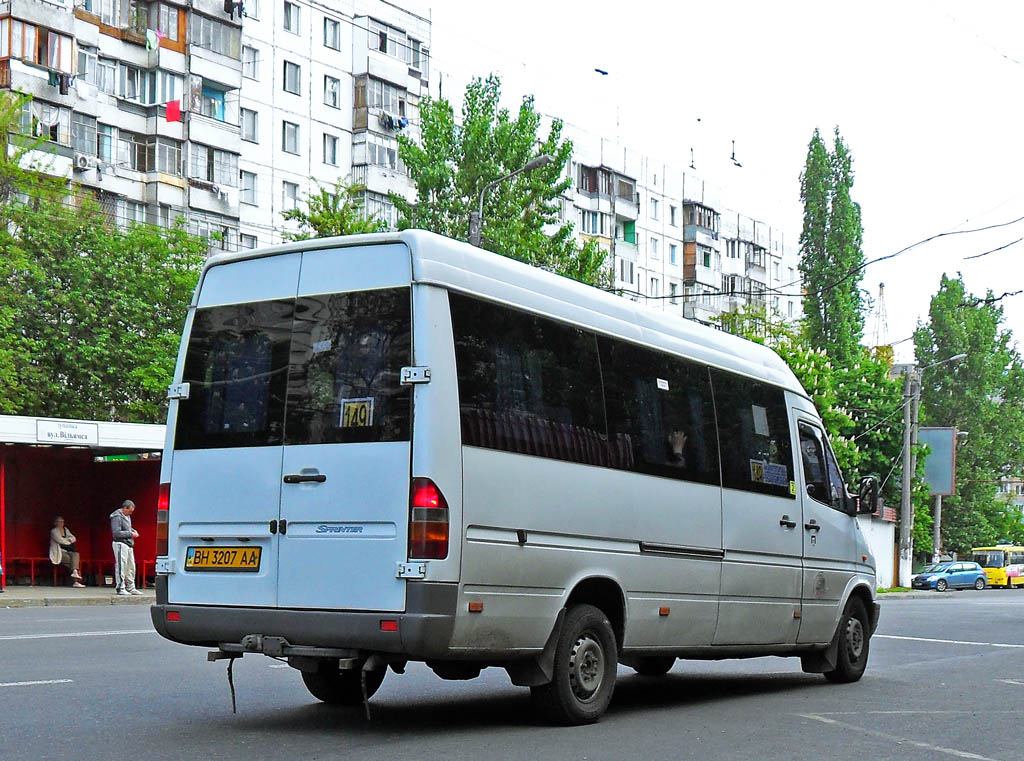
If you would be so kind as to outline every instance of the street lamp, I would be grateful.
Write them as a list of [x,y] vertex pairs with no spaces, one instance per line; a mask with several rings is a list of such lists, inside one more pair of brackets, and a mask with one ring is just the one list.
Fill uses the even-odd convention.
[[913,364],[903,365],[904,387],[904,425],[903,470],[901,502],[899,577],[899,586],[910,587],[913,556],[912,522],[913,518],[911,495],[912,476],[916,469],[916,456],[914,452],[918,437],[918,411],[920,399],[921,372],[945,363],[959,361],[967,357],[964,352],[918,369]]
[[480,193],[478,206],[477,210],[471,212],[470,216],[469,237],[469,243],[474,246],[479,247],[481,243],[484,198],[488,191],[497,185],[522,173],[526,173],[547,165],[555,161],[555,157],[548,154],[543,154],[529,161],[526,165],[484,186]]

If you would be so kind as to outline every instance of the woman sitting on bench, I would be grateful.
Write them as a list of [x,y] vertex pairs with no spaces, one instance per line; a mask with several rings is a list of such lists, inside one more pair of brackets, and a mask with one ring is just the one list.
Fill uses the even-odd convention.
[[63,517],[58,515],[54,520],[54,526],[50,533],[50,550],[49,555],[51,562],[55,565],[62,564],[69,570],[74,588],[85,588],[80,571],[80,556],[76,546],[76,538],[66,526]]

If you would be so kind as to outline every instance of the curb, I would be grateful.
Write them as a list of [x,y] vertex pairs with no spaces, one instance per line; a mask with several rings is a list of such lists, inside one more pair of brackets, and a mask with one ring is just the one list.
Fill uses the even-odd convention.
[[118,597],[104,598],[106,597],[72,598],[61,597],[53,598],[38,598],[34,599],[24,598],[0,599],[0,608],[55,607],[89,606],[110,605],[152,605],[155,601],[155,596],[145,595],[144,596],[127,598]]

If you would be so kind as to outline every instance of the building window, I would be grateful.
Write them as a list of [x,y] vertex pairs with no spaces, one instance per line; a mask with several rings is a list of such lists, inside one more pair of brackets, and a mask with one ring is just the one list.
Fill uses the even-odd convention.
[[299,188],[298,184],[286,181],[283,181],[282,185],[283,193],[283,211],[292,210],[298,208],[298,194]]
[[259,54],[257,49],[249,46],[243,46],[242,51],[242,76],[251,79],[255,80],[259,78]]
[[674,265],[677,263],[677,245],[673,243],[669,245],[670,251],[670,263]]
[[659,200],[652,198],[650,201],[650,217],[655,220],[659,220]]
[[677,207],[674,205],[670,205],[670,225],[677,226]]
[[283,122],[282,145],[282,150],[289,153],[295,154],[299,154],[299,125],[285,121]]
[[369,43],[371,48],[400,59],[407,63],[410,63],[410,49],[405,32],[372,19],[370,19],[368,27],[369,31]]
[[239,239],[240,247],[244,249],[255,249],[258,244],[257,237],[249,234],[240,234]]
[[340,51],[340,22],[324,16],[324,46]]
[[192,144],[191,149],[191,177],[230,187],[235,187],[239,180],[238,155],[199,144]]
[[155,138],[150,137],[148,147],[150,152],[155,152],[155,157],[151,157],[148,167],[150,171],[155,170],[162,173],[180,177],[182,173],[181,150],[181,144],[175,140],[161,137]]
[[119,227],[126,228],[134,224],[144,224],[146,221],[146,209],[143,203],[122,198],[118,198],[116,206],[116,221]]
[[368,107],[379,108],[387,112],[396,113],[401,116],[406,116],[406,90],[395,87],[380,80],[372,79],[357,81],[354,91],[354,108]]
[[284,5],[284,29],[295,34],[299,34],[299,5],[285,0]]
[[340,108],[340,80],[325,74],[324,79],[324,104],[336,108]]
[[110,94],[116,93],[117,77],[117,63],[111,59],[97,58],[97,64],[96,85],[100,91]]
[[165,3],[154,3],[149,10],[149,26],[158,31],[170,41],[177,42],[179,38],[179,8]]
[[191,19],[189,43],[236,59],[240,59],[241,39],[241,28],[228,25],[214,19],[192,13]]
[[107,163],[113,163],[114,159],[114,148],[116,144],[116,128],[111,125],[99,124],[97,128],[97,134],[96,153],[99,159]]
[[[97,49],[79,46],[78,51],[78,78],[90,84],[97,85]],[[0,21],[0,57],[8,56],[7,47],[8,39],[6,27],[7,20]]]
[[338,138],[325,132],[323,135],[323,162],[329,165],[336,166],[338,162],[337,157]]
[[659,297],[659,280],[653,276],[650,280],[650,291],[649,295],[652,297]]
[[122,98],[133,100],[138,100],[140,93],[140,70],[132,65],[120,64],[120,85],[118,93]]
[[410,67],[420,72],[424,79],[427,75],[427,69],[428,51],[419,40],[409,38],[410,52]]
[[288,92],[295,94],[300,94],[300,81],[301,69],[299,65],[288,61],[284,61],[283,66],[283,89]]
[[671,300],[671,304],[678,304],[677,297],[677,283],[670,283],[669,285]]
[[72,149],[77,152],[92,155],[96,154],[97,144],[97,123],[96,118],[75,112],[72,117],[71,132]]
[[244,16],[258,20],[260,12],[260,0],[247,0],[243,3],[242,12]]
[[255,173],[242,170],[239,175],[240,185],[240,203],[256,205],[256,196],[257,176]]
[[367,164],[387,167],[394,170],[398,169],[400,165],[398,159],[397,140],[371,134],[366,144]]
[[395,229],[397,225],[396,215],[394,206],[388,195],[372,192],[367,192],[364,205],[364,213],[367,219],[379,219],[385,222],[388,229]]
[[794,303],[791,301],[787,301],[787,307],[788,318],[793,318],[794,314]]
[[245,108],[240,108],[241,134],[241,139],[249,142],[258,143],[258,112]]
[[650,255],[652,259],[659,259],[659,239],[652,237],[650,240]]
[[205,85],[202,88],[200,107],[200,113],[205,116],[223,122],[225,119],[225,92]]

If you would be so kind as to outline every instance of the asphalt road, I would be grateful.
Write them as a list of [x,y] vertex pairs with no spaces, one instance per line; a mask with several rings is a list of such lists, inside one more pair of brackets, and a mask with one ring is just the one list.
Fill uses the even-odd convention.
[[263,656],[247,656],[235,664],[238,714],[232,714],[224,663],[206,663],[205,651],[168,643],[151,631],[148,608],[132,606],[0,609],[0,761],[98,761],[170,759],[251,761],[325,759],[517,759],[667,759],[848,760],[1024,759],[1024,591],[974,590],[922,598],[885,600],[866,675],[858,684],[838,686],[800,671],[798,660],[773,658],[715,662],[680,661],[666,677],[643,678],[622,667],[611,709],[598,725],[559,729],[539,722],[531,711],[528,689],[512,686],[503,671],[492,669],[470,682],[443,682],[421,665],[411,664],[405,676],[389,675],[372,702],[372,719],[367,721],[360,710],[331,708],[318,703],[303,689],[298,673]]

